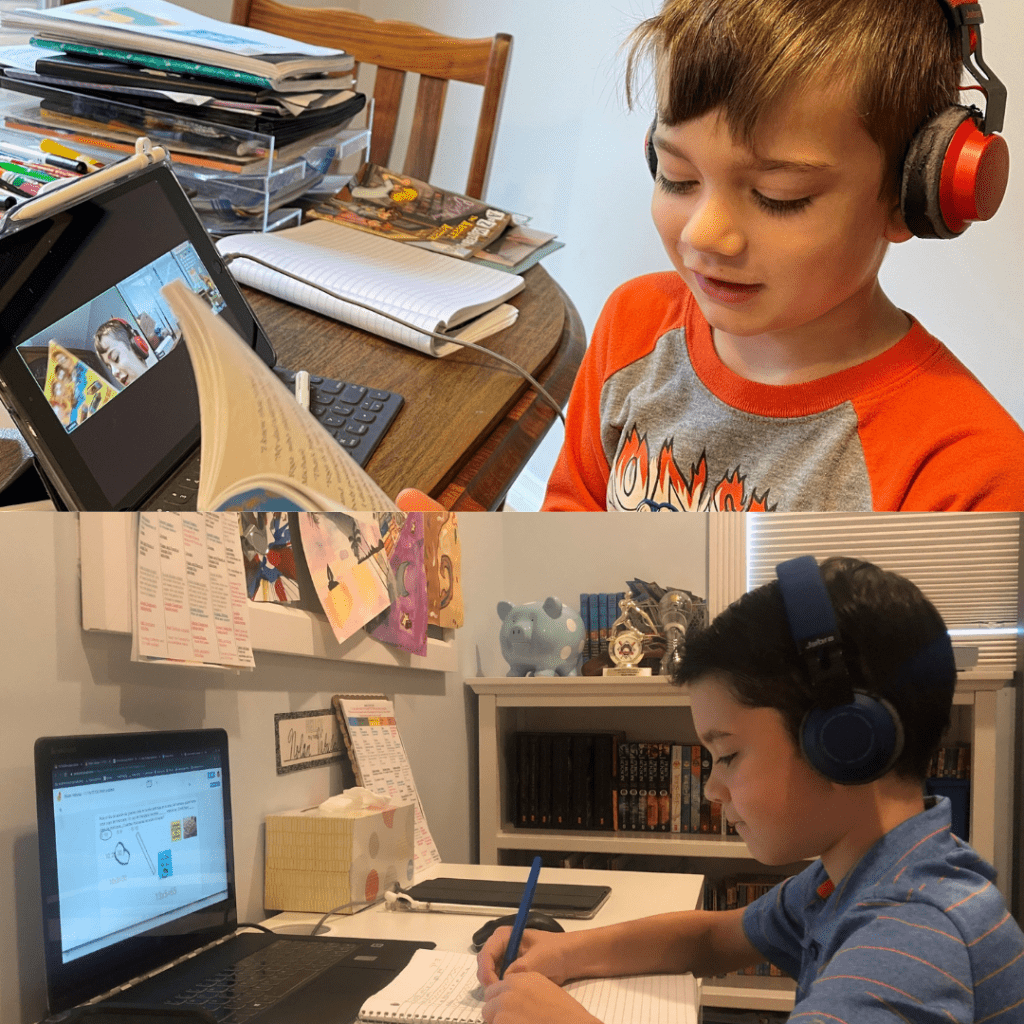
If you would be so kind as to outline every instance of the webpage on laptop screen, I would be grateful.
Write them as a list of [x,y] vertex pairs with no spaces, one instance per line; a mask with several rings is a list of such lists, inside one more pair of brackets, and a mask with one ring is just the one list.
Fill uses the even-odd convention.
[[221,769],[215,752],[127,762],[113,758],[55,772],[53,793],[62,954],[66,963],[225,899],[229,895]]

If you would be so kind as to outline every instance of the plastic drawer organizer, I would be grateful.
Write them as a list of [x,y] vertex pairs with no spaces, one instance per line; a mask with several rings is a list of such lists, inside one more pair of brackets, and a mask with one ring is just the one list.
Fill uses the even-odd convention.
[[[107,164],[131,155],[136,137],[143,135],[168,150],[173,170],[208,230],[215,236],[246,231],[268,231],[301,221],[301,212],[286,205],[305,194],[332,194],[347,184],[368,154],[371,127],[350,128],[345,124],[285,145],[277,145],[271,136],[105,100],[89,100],[104,112],[103,125],[79,119],[74,115],[52,109],[56,106],[79,111],[83,97],[62,90],[47,89],[48,98],[28,94],[0,87],[0,142],[34,146],[47,137]],[[366,106],[365,122],[372,125],[372,100]],[[350,120],[364,120],[362,111]]]

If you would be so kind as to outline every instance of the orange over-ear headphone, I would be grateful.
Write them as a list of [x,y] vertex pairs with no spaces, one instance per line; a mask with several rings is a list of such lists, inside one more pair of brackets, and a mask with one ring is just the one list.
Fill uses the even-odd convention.
[[150,346],[144,337],[136,331],[134,327],[125,319],[120,317],[112,317],[108,322],[113,321],[123,325],[129,333],[130,337],[129,344],[132,350],[144,361],[148,358],[150,351]]
[[[977,0],[939,0],[961,41],[962,62],[987,98],[984,115],[976,106],[952,105],[922,124],[909,145],[900,176],[900,207],[907,226],[917,237],[950,239],[961,235],[972,221],[987,220],[995,214],[1005,193],[1009,172],[1009,148],[1001,135],[1007,95],[1005,86],[984,62],[980,27],[984,19]],[[652,138],[657,121],[656,115],[645,138],[645,156],[653,178],[657,176],[657,157]]]

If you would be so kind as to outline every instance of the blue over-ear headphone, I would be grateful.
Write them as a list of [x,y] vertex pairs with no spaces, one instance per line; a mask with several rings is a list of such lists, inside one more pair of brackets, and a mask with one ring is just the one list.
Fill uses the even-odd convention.
[[[903,750],[904,734],[898,711],[884,698],[854,688],[843,654],[842,639],[837,626],[834,610],[817,563],[812,556],[802,556],[775,566],[790,632],[805,664],[814,689],[815,705],[805,714],[800,727],[800,751],[818,772],[837,783],[850,785],[868,783],[887,773]],[[899,668],[895,681],[898,687],[921,687],[942,680],[955,680],[955,662],[949,634],[944,631],[935,640],[925,646]]]

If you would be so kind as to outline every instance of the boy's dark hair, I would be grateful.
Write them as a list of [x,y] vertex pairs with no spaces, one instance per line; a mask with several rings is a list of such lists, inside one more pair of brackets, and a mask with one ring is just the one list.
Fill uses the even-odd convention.
[[879,199],[896,198],[902,166],[912,137],[923,122],[956,102],[963,68],[959,45],[941,0],[666,0],[660,13],[636,26],[627,41],[626,96],[631,108],[641,59],[651,55],[667,86],[659,91],[659,121],[672,127],[722,107],[733,137],[752,148],[759,121],[793,90],[819,84],[850,84],[855,106],[865,128],[884,154],[884,170]]
[[[903,724],[904,748],[890,771],[903,778],[921,780],[949,722],[956,675],[900,686],[898,672],[913,656],[947,630],[940,614],[914,583],[901,576],[854,558],[832,557],[820,565],[842,639],[844,660],[855,688],[883,698],[894,706]],[[801,720],[815,704],[815,693],[790,631],[777,580],[748,592],[719,614],[707,628],[688,638],[682,665],[674,681],[683,684],[711,677],[727,685],[734,698],[743,706],[776,708],[798,749]]]

